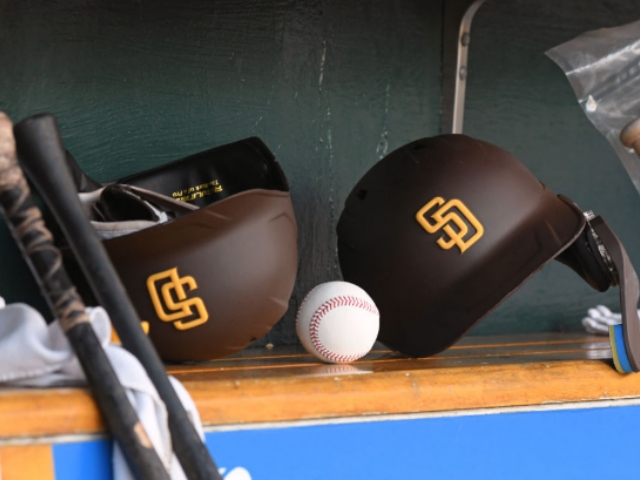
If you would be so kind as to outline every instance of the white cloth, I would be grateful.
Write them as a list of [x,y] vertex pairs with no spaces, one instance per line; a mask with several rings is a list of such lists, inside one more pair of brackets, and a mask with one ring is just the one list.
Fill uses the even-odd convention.
[[92,210],[104,189],[103,188],[90,192],[82,192],[78,194],[81,203],[86,213],[90,219],[91,224],[98,234],[101,239],[109,239],[131,234],[169,221],[167,213],[161,210],[152,204],[141,199],[140,201],[145,204],[155,213],[156,220],[132,220],[113,222],[106,222],[95,219]]
[[[57,321],[47,325],[39,312],[25,304],[6,304],[0,296],[0,382],[8,385],[37,387],[85,384],[85,378],[79,363]],[[143,367],[133,355],[117,345],[110,343],[111,329],[109,317],[102,307],[87,309],[94,330],[157,452],[173,479],[186,479],[185,475],[172,449],[166,408]],[[175,378],[169,378],[201,438],[203,434],[201,422],[195,405],[186,390]],[[113,453],[114,480],[134,479],[119,448],[115,443]]]
[[[591,334],[608,335],[609,333],[609,326],[619,324],[622,322],[622,316],[618,313],[614,313],[609,309],[601,304],[595,307],[588,309],[587,316],[582,319],[582,324],[586,331]],[[640,310],[638,312],[640,316]]]

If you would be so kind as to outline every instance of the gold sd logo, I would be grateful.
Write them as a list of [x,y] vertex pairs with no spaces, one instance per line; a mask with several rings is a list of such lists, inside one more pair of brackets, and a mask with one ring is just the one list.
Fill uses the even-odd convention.
[[[457,246],[462,254],[482,237],[484,230],[483,226],[462,202],[457,199],[453,199],[447,202],[441,197],[435,197],[416,213],[416,218],[419,223],[428,233],[433,234],[441,230],[446,234],[437,240],[437,244],[444,250],[450,249],[454,246]],[[469,225],[476,231],[472,235],[465,240],[470,230]],[[427,217],[427,213],[436,208],[436,210]],[[430,222],[429,218],[433,220],[434,224]]]
[[201,298],[197,297],[187,298],[185,285],[190,292],[198,288],[195,280],[192,276],[179,277],[177,267],[150,276],[147,280],[147,287],[157,315],[163,322],[174,322],[174,327],[179,330],[187,330],[198,326],[208,321],[209,315]]

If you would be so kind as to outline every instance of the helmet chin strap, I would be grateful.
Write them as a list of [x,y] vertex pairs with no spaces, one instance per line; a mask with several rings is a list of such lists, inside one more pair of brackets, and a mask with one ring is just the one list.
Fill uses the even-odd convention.
[[[620,298],[624,344],[628,361],[632,371],[636,372],[640,371],[640,319],[638,315],[638,302],[640,295],[640,284],[638,277],[623,245],[611,229],[602,218],[599,216],[588,220],[588,224],[591,228],[599,248],[599,252],[605,263],[609,266],[612,277],[612,284],[618,284],[620,288]],[[618,348],[623,347],[619,344]]]

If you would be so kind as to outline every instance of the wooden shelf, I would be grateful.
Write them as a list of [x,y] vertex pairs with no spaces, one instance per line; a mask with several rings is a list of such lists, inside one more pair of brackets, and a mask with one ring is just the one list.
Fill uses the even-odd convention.
[[[412,359],[384,350],[374,350],[364,359],[349,365],[323,365],[300,349],[287,347],[247,350],[229,358],[197,364],[168,366],[169,372],[180,380],[192,394],[205,426],[320,419],[353,416],[437,412],[499,407],[534,406],[558,403],[621,399],[640,397],[640,375],[620,375],[612,367],[608,338],[573,334],[543,334],[495,337],[469,337],[442,354],[430,358]],[[103,427],[93,401],[87,391],[78,388],[17,390],[0,389],[0,439],[101,432]]]

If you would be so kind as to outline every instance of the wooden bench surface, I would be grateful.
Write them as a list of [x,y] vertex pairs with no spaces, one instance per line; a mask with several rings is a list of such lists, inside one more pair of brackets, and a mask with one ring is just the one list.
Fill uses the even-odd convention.
[[[246,350],[232,357],[198,364],[168,366],[168,371],[182,382],[191,393],[205,425],[233,425],[246,423],[308,420],[352,416],[436,412],[499,407],[526,406],[640,397],[640,375],[620,375],[612,367],[608,338],[576,334],[533,334],[529,335],[489,337],[468,337],[442,354],[429,358],[413,359],[378,348],[364,358],[350,365],[324,365],[299,348],[285,347]],[[0,439],[101,432],[103,427],[92,399],[86,390],[78,388],[28,389],[2,388],[0,392]]]

